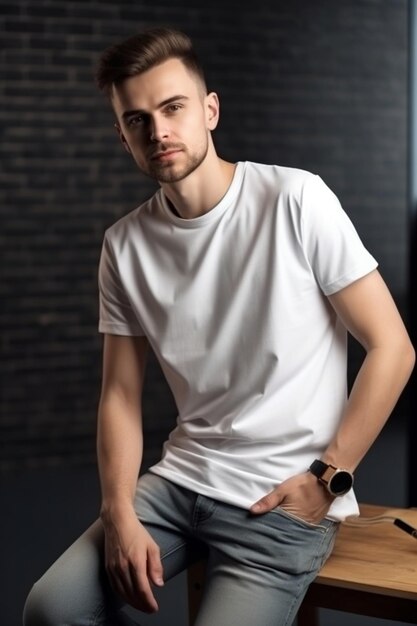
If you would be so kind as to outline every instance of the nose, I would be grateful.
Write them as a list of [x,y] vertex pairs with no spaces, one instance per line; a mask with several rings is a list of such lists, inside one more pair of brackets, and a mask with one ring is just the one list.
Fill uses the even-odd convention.
[[150,121],[150,140],[153,142],[160,142],[167,139],[169,136],[169,130],[167,126],[167,122],[164,118],[160,117],[153,116]]

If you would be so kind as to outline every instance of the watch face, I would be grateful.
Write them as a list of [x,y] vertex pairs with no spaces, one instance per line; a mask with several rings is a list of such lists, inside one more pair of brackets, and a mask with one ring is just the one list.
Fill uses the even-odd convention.
[[346,471],[343,470],[335,472],[331,479],[328,486],[330,491],[335,495],[343,495],[348,492],[351,488],[353,484],[353,478],[351,474]]

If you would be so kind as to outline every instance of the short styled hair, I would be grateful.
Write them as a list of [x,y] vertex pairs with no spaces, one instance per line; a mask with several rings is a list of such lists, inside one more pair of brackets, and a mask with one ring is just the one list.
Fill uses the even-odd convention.
[[206,92],[206,82],[203,69],[197,56],[190,38],[182,32],[171,28],[153,28],[134,35],[123,41],[110,47],[103,52],[99,60],[95,74],[96,82],[100,90],[110,98],[113,86],[118,84],[131,77],[138,75],[167,60],[173,58],[179,58],[187,69],[197,76]]

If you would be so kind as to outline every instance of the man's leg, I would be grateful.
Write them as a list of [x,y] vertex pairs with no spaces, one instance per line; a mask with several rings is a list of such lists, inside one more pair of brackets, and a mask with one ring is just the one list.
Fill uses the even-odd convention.
[[[81,626],[91,626],[97,624],[124,624],[123,619],[118,620],[117,613],[123,604],[113,592],[109,584],[104,566],[104,535],[101,522],[97,520],[76,542],[71,545],[32,588],[25,605],[23,622],[25,626],[59,626],[65,624]],[[112,616],[107,622],[105,616]]]
[[205,589],[195,626],[211,626],[216,623],[226,626],[291,626],[307,589],[331,551],[338,525],[325,519],[318,525],[312,525],[297,519],[278,509],[261,516],[254,516],[242,509],[218,503],[214,507],[207,498],[200,501],[200,509],[211,509],[211,515],[199,523],[199,534],[210,544],[210,555],[208,563]]
[[[124,626],[132,623],[121,610],[125,603],[113,591],[109,583],[104,564],[104,534],[101,522],[97,521],[61,556],[34,586],[27,599],[24,611],[24,626]],[[139,480],[136,496],[135,507],[141,520],[155,539],[160,548],[165,581],[186,568],[191,559],[197,558],[201,554],[199,546],[196,541],[189,541],[182,531],[187,525],[180,517],[187,510],[187,497],[184,492],[159,477],[145,475]],[[164,519],[165,511],[168,519]]]

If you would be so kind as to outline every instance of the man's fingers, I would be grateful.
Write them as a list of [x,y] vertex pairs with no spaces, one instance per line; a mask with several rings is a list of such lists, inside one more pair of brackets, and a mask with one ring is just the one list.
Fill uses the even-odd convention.
[[148,613],[157,611],[159,607],[153,595],[146,571],[146,563],[133,565],[127,563],[123,565],[118,565],[108,569],[108,573],[112,587],[117,594],[133,607]]
[[280,504],[283,499],[278,488],[265,496],[255,503],[250,509],[251,512],[255,514],[260,514],[265,513],[275,508]]
[[126,567],[120,566],[108,569],[108,573],[112,587],[117,594],[127,602],[131,604],[133,592],[133,587],[130,575],[129,569],[126,564]]
[[127,601],[127,592],[119,577],[120,576],[113,575],[112,571],[108,569],[108,574],[110,581],[111,586],[114,591],[122,598]]
[[138,568],[131,565],[131,576],[133,584],[133,597],[134,601],[131,603],[134,607],[147,612],[156,612],[159,608],[152,591],[145,567]]
[[163,569],[160,557],[160,551],[158,546],[155,544],[148,548],[148,561],[147,563],[148,575],[151,581],[155,584],[159,586],[163,586],[164,582],[163,577]]

